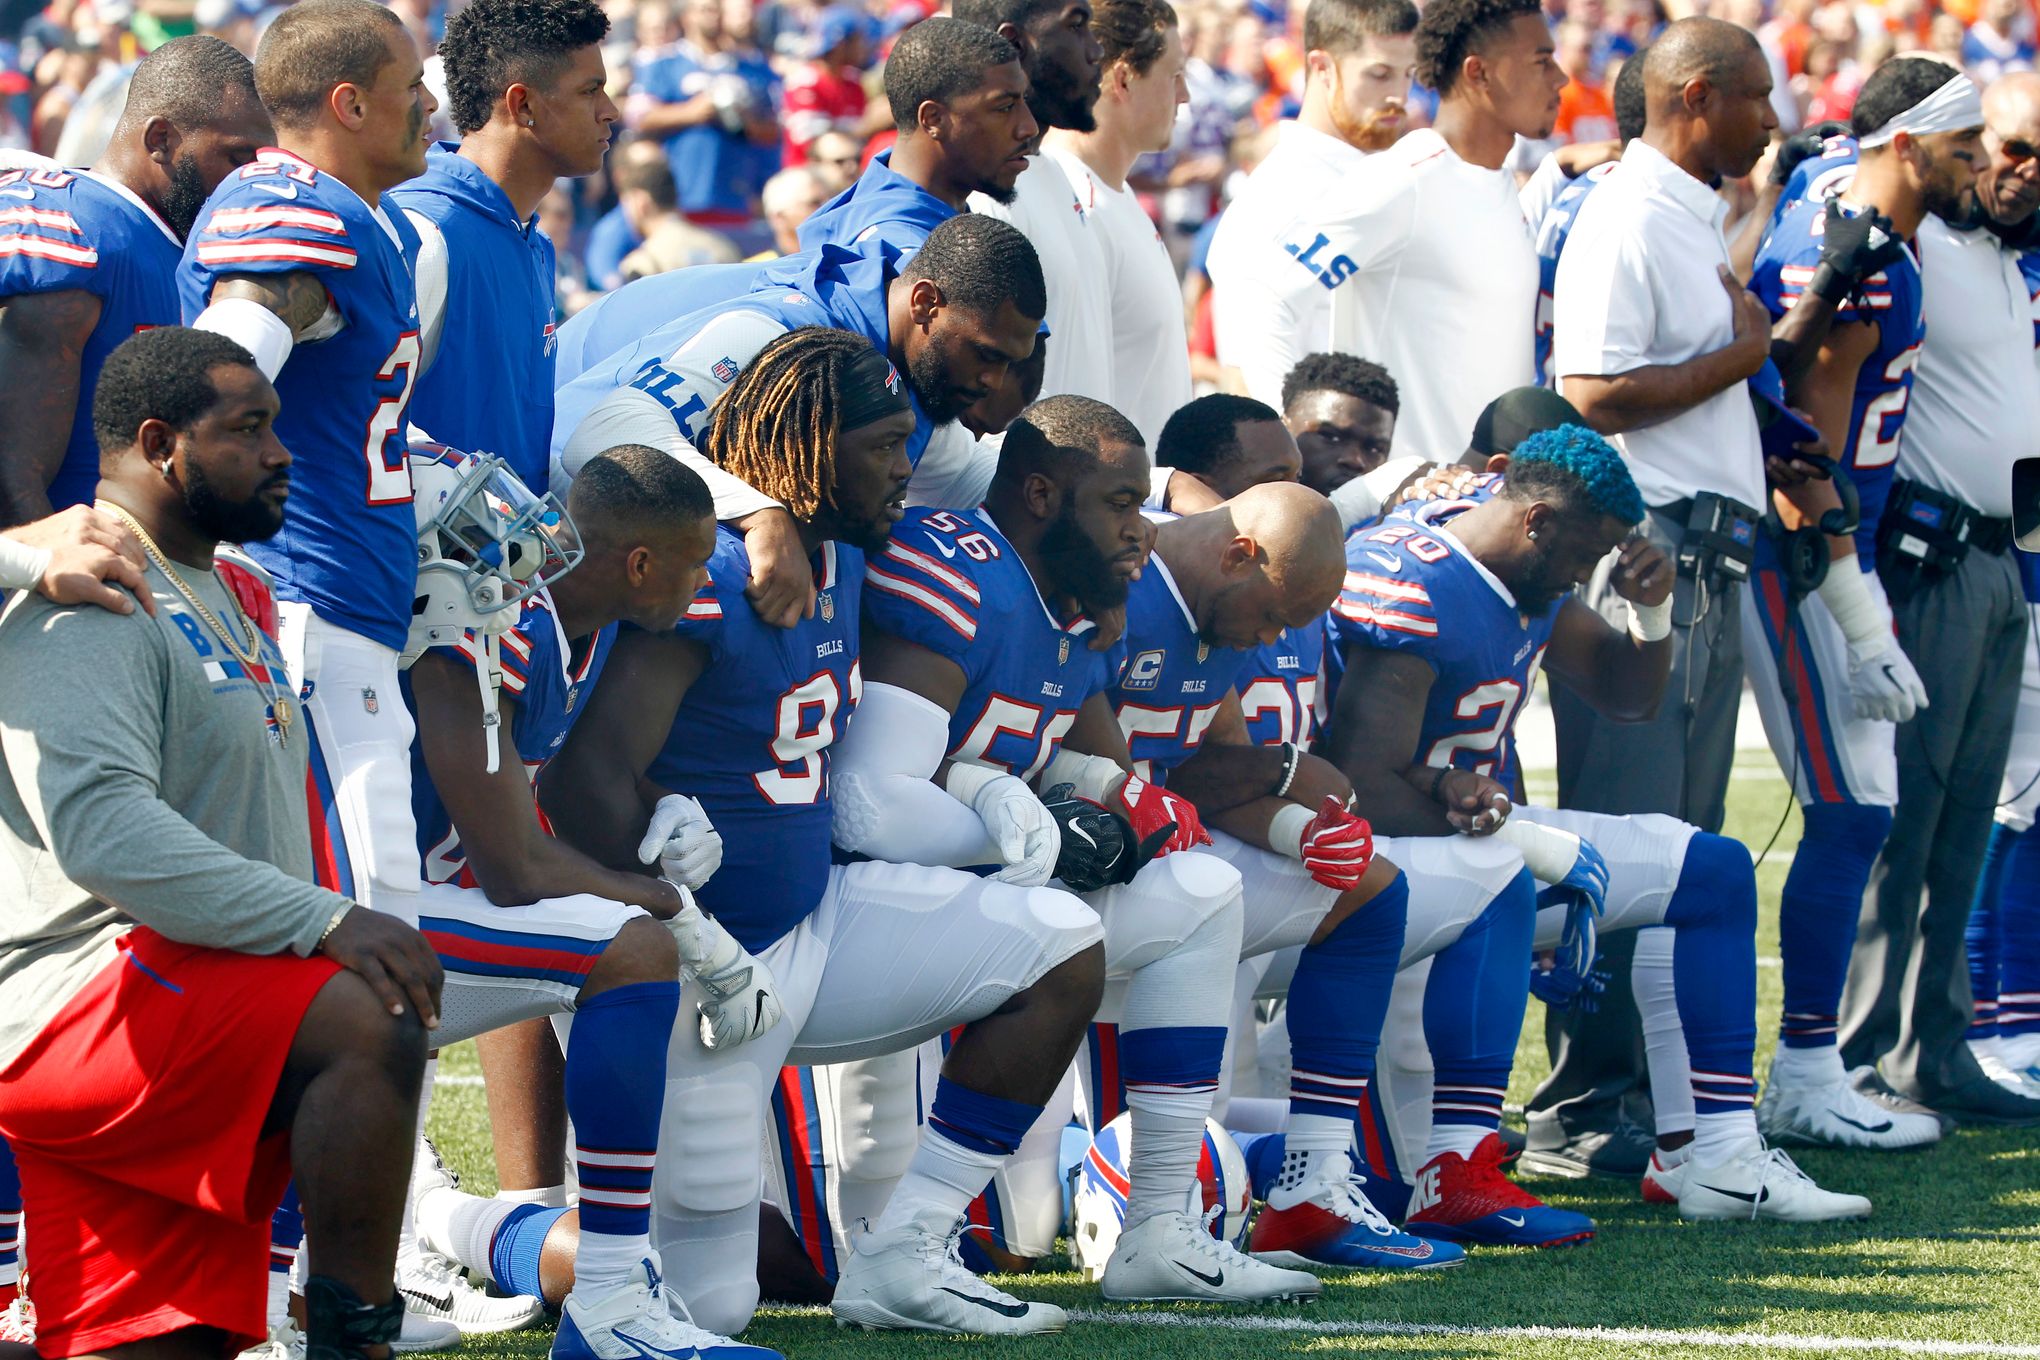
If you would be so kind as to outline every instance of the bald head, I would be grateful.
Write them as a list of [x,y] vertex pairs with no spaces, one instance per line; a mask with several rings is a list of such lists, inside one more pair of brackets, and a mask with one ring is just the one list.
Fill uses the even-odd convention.
[[2040,148],[2040,73],[2021,72],[2003,76],[1986,89],[1983,96],[1986,162],[1976,174],[1975,191],[1980,208],[2001,228],[2015,226],[2030,218],[2040,206],[2040,159],[2034,155]]
[[1225,504],[1237,536],[1252,538],[1265,553],[1267,573],[1281,586],[1285,598],[1311,616],[1328,610],[1342,586],[1345,570],[1341,519],[1328,498],[1298,483],[1267,483],[1249,488]]
[[1764,152],[1779,123],[1771,104],[1772,84],[1770,68],[1754,36],[1741,26],[1711,18],[1693,17],[1670,24],[1642,55],[1646,118],[1643,140],[1705,184],[1747,175]]
[[1738,25],[1707,17],[1691,17],[1670,24],[1645,52],[1643,71],[1647,106],[1653,118],[1663,109],[1670,115],[1683,116],[1684,89],[1697,78],[1716,86],[1734,80],[1750,57],[1762,60],[1762,52],[1753,34]]
[[2004,75],[1987,87],[1982,98],[1987,120],[1995,113],[2008,119],[2040,119],[2040,72],[2022,71]]

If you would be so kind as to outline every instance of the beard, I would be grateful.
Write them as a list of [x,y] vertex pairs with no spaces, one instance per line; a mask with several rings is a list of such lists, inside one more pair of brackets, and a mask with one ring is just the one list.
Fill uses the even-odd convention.
[[1540,553],[1534,565],[1525,568],[1516,580],[1507,583],[1520,611],[1529,616],[1543,616],[1574,589],[1573,582],[1552,569],[1549,553]]
[[1000,206],[1009,206],[1015,201],[1017,194],[1017,186],[999,186],[988,181],[975,186],[975,192],[980,193]]
[[934,426],[956,420],[977,397],[963,400],[955,393],[941,358],[932,345],[925,346],[907,361],[907,380],[912,395],[919,405],[921,416]]
[[289,485],[288,471],[279,470],[264,481],[247,502],[232,502],[224,499],[196,463],[187,460],[184,469],[184,506],[192,527],[205,537],[218,541],[237,543],[259,542],[274,537],[284,522],[284,510],[264,499],[265,493],[278,484]]
[[1045,569],[1055,590],[1072,597],[1088,612],[1114,608],[1127,602],[1131,584],[1112,569],[1112,559],[1100,551],[1079,526],[1067,502],[1043,534],[1040,549]]
[[1083,85],[1063,68],[1038,60],[1030,63],[1027,72],[1031,87],[1026,102],[1041,128],[1061,128],[1079,132],[1093,132],[1097,126],[1093,107],[1099,92],[1098,87]]
[[165,222],[181,240],[188,236],[209,194],[195,156],[188,152],[178,156],[172,163],[168,188],[163,203]]

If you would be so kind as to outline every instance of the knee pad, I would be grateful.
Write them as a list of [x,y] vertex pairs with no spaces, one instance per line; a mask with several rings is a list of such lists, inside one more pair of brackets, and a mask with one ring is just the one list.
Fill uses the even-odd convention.
[[[760,1195],[763,1103],[758,1074],[738,1068],[704,1076],[668,1080],[653,1187],[654,1211],[681,1216],[715,1214],[750,1208]],[[755,1261],[746,1261],[746,1272],[754,1271]]]
[[1143,878],[1152,875],[1159,880],[1153,887],[1167,892],[1181,907],[1186,937],[1213,918],[1229,914],[1239,918],[1243,909],[1243,888],[1240,873],[1221,858],[1207,853],[1188,851],[1169,855],[1152,862],[1161,872],[1151,868],[1143,872]]
[[1746,923],[1752,933],[1756,927],[1757,897],[1754,867],[1747,848],[1741,842],[1712,833],[1698,832],[1689,843],[1664,924],[1676,926],[1704,918],[1724,922]]

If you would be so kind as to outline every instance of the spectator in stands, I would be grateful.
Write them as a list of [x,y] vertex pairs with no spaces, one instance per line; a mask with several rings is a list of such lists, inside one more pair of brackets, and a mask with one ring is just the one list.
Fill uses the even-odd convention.
[[781,170],[766,182],[761,196],[765,220],[772,232],[773,247],[750,258],[760,260],[797,253],[801,249],[797,234],[799,226],[827,200],[819,175],[810,166],[800,165]]
[[679,12],[680,37],[670,44],[640,52],[626,117],[639,135],[662,142],[677,187],[679,211],[697,225],[726,230],[754,222],[756,199],[776,163],[779,129],[773,103],[779,80],[758,55],[732,50],[725,38],[723,0],[685,0]]
[[641,243],[620,262],[620,273],[624,282],[693,265],[740,262],[742,255],[727,237],[691,222],[677,209],[678,193],[673,173],[662,157],[628,165],[618,178],[619,203]]

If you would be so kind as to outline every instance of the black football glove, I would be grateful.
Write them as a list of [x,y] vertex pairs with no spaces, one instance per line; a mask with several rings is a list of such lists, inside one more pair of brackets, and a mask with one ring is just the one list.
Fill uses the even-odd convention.
[[1768,176],[1770,183],[1777,186],[1785,186],[1795,169],[1807,159],[1821,154],[1828,137],[1844,135],[1851,131],[1847,124],[1835,121],[1826,121],[1804,129],[1782,140]]
[[1070,892],[1084,893],[1131,881],[1145,864],[1155,857],[1177,829],[1173,821],[1154,831],[1145,841],[1135,842],[1131,825],[1123,817],[1093,800],[1076,795],[1072,784],[1062,783],[1045,791],[1041,799],[1061,831],[1061,843],[1054,875]]
[[1862,290],[1867,280],[1901,257],[1904,247],[1889,217],[1871,208],[1854,215],[1843,212],[1837,199],[1828,199],[1825,208],[1820,262],[1808,286],[1809,291],[1837,304]]

